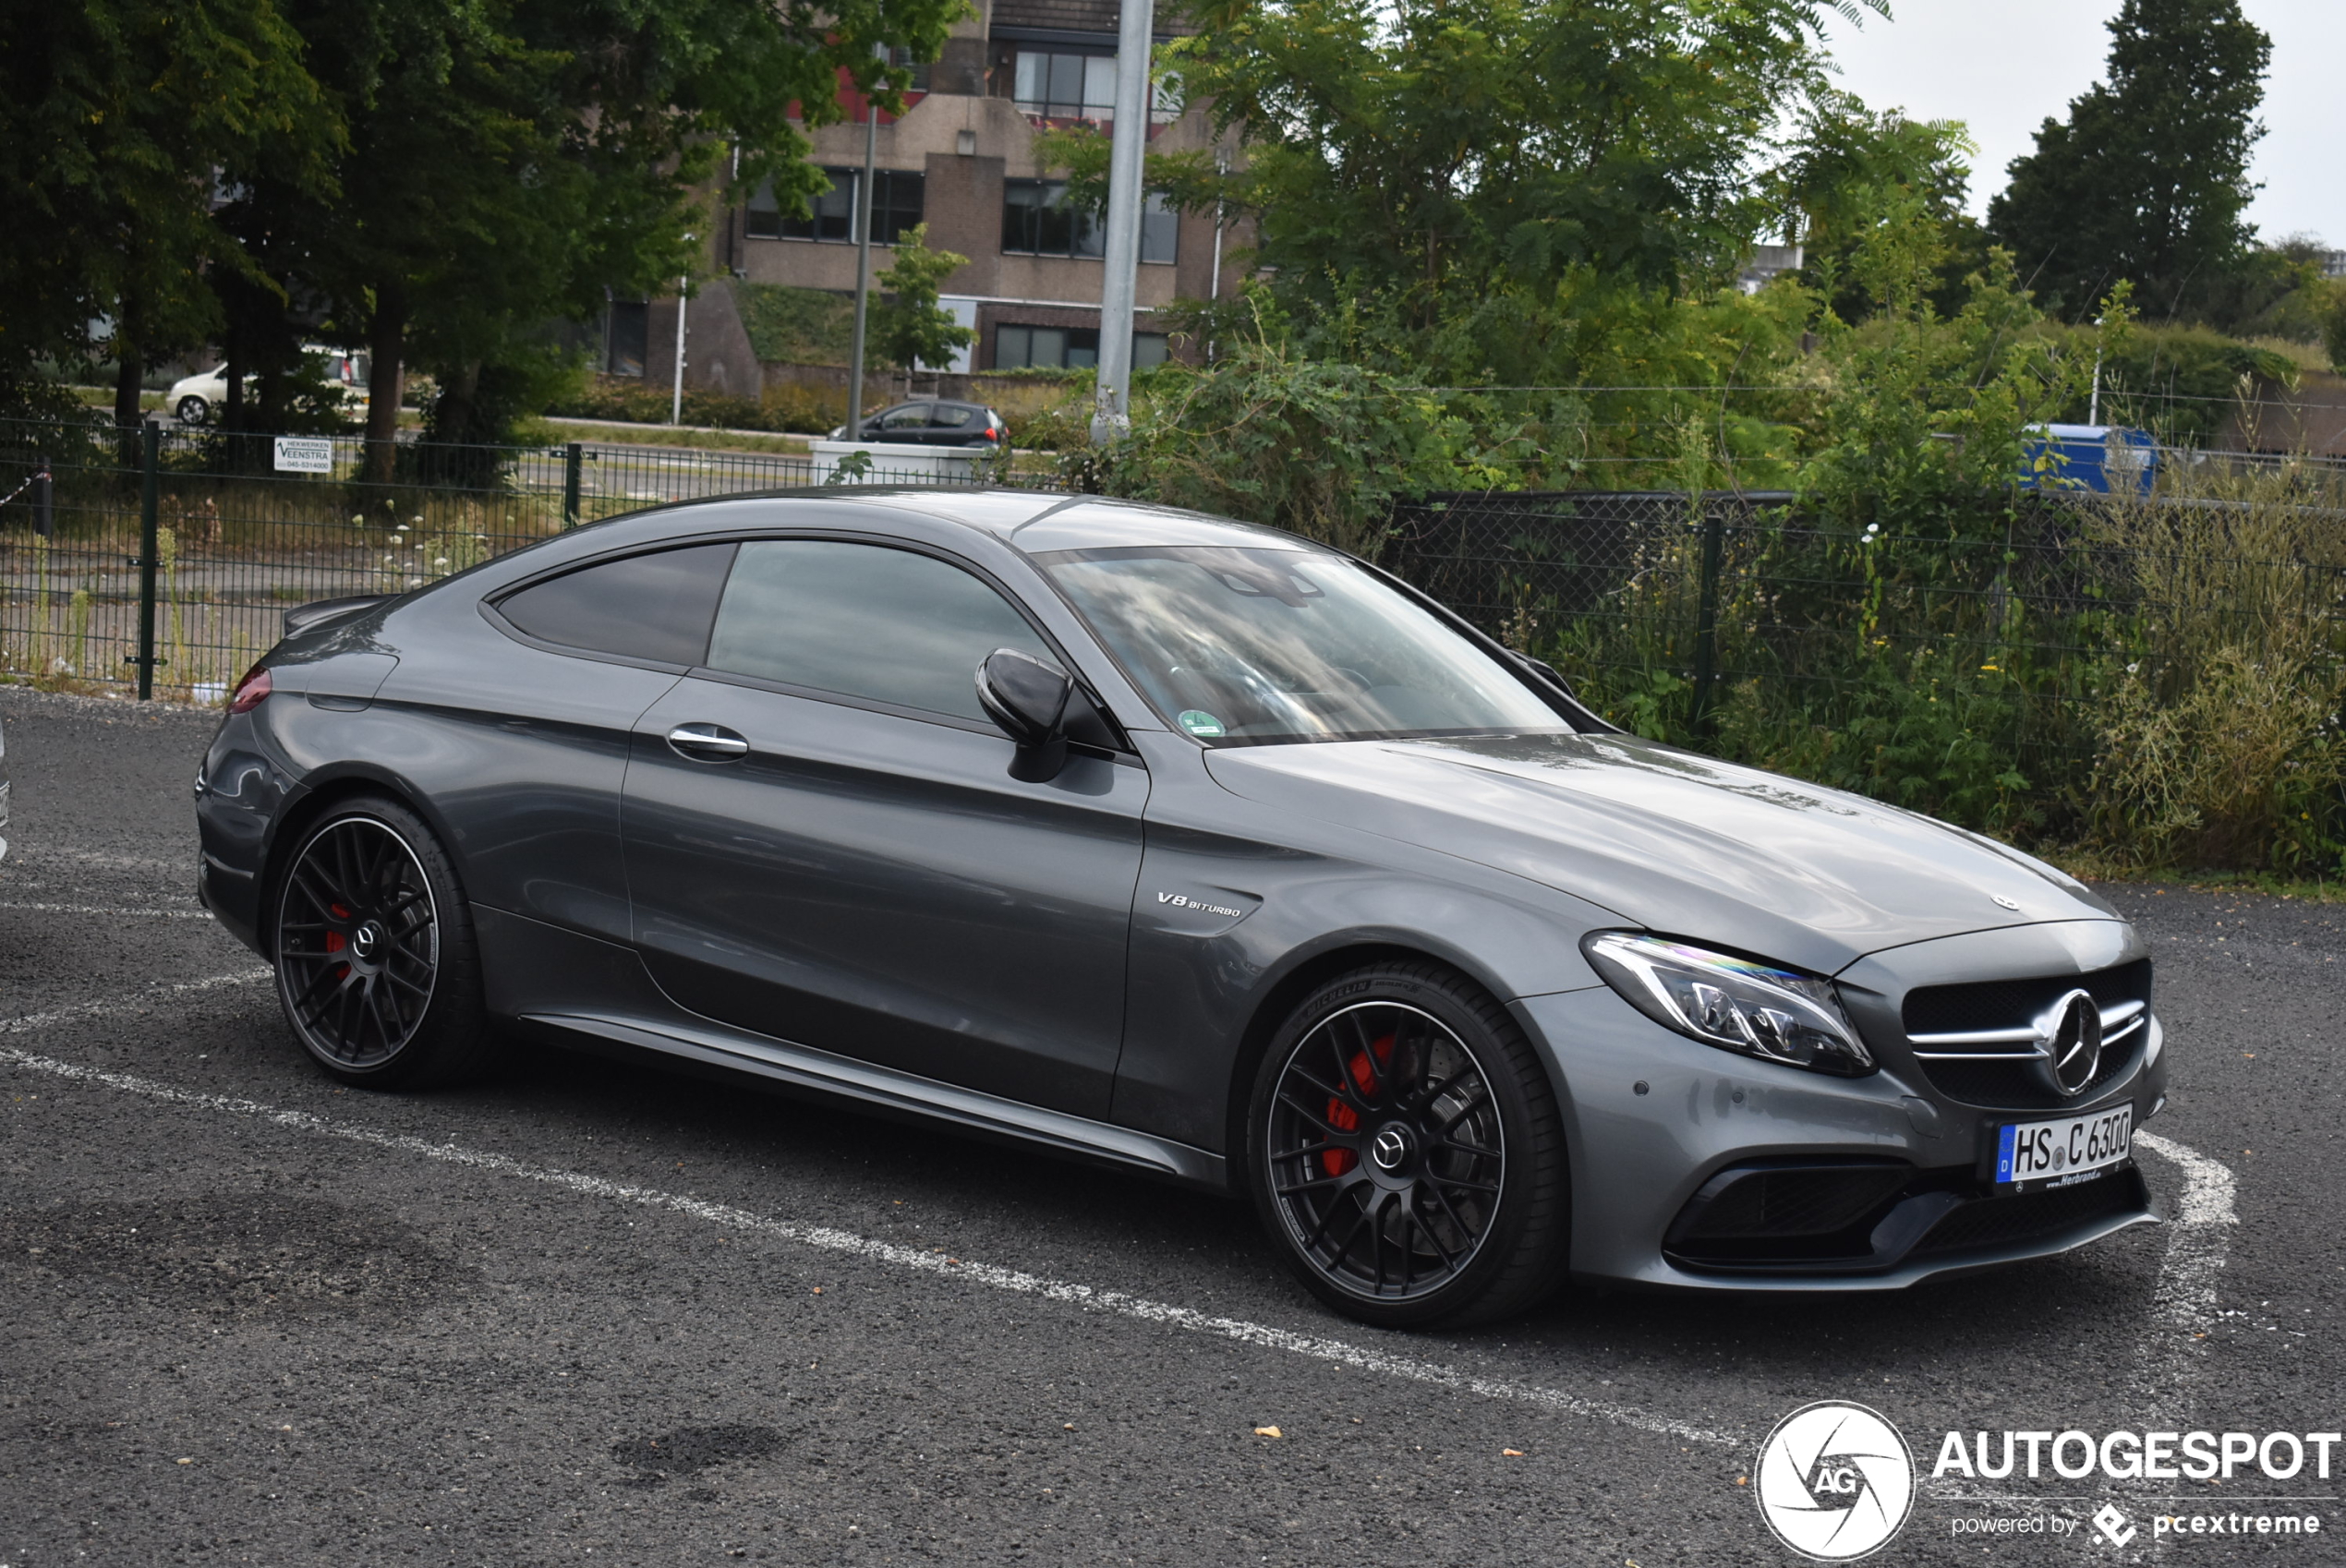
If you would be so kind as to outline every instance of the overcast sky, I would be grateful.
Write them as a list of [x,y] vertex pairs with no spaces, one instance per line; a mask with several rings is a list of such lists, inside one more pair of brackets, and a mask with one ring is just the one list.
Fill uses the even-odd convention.
[[[1832,36],[1845,87],[1875,108],[1903,107],[1914,119],[1962,119],[1979,146],[1970,188],[1976,212],[2004,186],[2010,160],[2033,150],[2033,134],[2046,116],[2065,116],[2068,102],[2101,78],[2109,45],[2106,20],[2116,14],[2119,0],[1891,0],[1894,21],[1868,12],[1862,30],[1836,21]],[[2346,247],[2346,93],[2339,71],[2346,57],[2346,0],[2243,0],[2243,10],[2274,42],[2262,117],[2267,133],[2257,148],[2252,174],[2263,185],[2249,213],[2266,239],[2303,231]]]

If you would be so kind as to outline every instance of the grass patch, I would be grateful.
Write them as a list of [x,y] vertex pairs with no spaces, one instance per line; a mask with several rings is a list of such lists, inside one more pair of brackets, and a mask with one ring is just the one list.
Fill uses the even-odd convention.
[[524,443],[554,445],[574,440],[592,445],[628,444],[803,456],[808,449],[808,438],[802,436],[767,435],[684,427],[650,426],[623,428],[550,417],[529,422],[520,433]]
[[821,290],[737,281],[732,285],[736,306],[757,359],[767,362],[845,366],[852,358],[853,311],[853,298]]

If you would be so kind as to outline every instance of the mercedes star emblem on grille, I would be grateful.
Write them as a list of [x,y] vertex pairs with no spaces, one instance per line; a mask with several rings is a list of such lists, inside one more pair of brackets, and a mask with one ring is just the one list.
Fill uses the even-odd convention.
[[2038,1046],[2043,1054],[2038,1067],[2048,1086],[2063,1099],[2077,1096],[2097,1078],[2102,1042],[2100,1007],[2090,993],[2079,988],[2063,995],[2038,1022]]

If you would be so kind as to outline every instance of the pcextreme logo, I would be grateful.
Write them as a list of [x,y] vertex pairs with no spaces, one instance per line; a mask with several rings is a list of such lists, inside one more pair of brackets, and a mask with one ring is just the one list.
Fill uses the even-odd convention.
[[1779,1423],[1761,1444],[1754,1472],[1759,1510],[1771,1531],[1793,1551],[1817,1562],[1840,1562],[1864,1558],[1892,1540],[1905,1524],[1915,1497],[1916,1475],[1912,1453],[1899,1430],[1885,1417],[1867,1406],[1841,1402],[1820,1402],[1797,1409]]

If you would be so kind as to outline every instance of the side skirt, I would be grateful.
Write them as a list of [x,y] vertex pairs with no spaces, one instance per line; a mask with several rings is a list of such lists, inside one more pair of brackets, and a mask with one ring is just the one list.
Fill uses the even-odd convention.
[[1036,1145],[1076,1158],[1106,1163],[1218,1192],[1230,1190],[1226,1159],[1221,1155],[1141,1131],[1018,1103],[736,1028],[677,1009],[653,984],[634,951],[476,903],[472,909],[489,976],[491,1012],[558,1034],[681,1058],[693,1066],[756,1077],[785,1089],[842,1096],[884,1114],[946,1122],[982,1136]]

